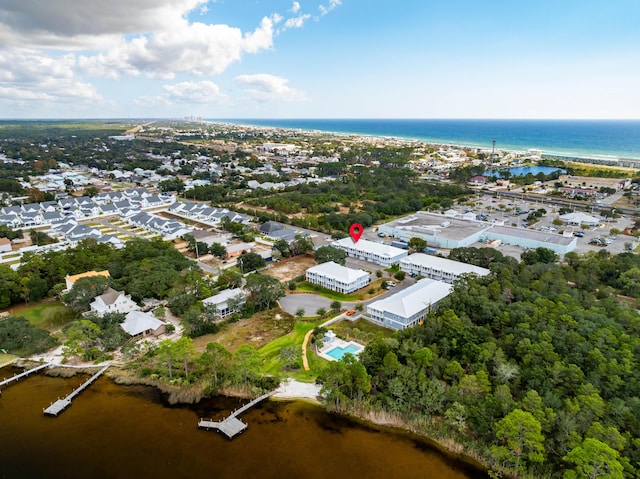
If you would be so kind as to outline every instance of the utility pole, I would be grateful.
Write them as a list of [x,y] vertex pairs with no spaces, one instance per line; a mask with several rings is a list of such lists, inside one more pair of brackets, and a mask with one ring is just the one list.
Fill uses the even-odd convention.
[[495,149],[496,140],[492,140],[492,145],[491,164],[491,173],[493,174],[494,161]]

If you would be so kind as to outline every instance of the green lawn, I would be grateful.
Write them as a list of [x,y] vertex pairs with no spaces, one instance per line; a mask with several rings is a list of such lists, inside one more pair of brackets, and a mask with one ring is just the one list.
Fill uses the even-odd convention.
[[[339,293],[310,283],[306,281],[296,284],[296,290],[318,294],[328,299],[343,302],[354,302],[367,300],[378,294],[380,286],[383,280],[377,279],[364,288],[353,293],[347,294]],[[367,292],[371,289],[375,290],[372,296]]]
[[7,354],[0,352],[0,366],[1,366],[12,361],[17,358],[19,357],[10,354]]
[[76,314],[59,301],[48,301],[17,308],[13,308],[13,314],[17,316],[23,316],[32,324],[36,327],[50,331],[59,329],[62,326],[72,321],[76,318]]
[[332,324],[330,327],[334,332],[350,340],[354,340],[366,344],[370,339],[390,337],[394,335],[395,331],[377,325],[363,319],[359,319],[355,321],[342,321]]
[[[282,374],[282,369],[283,365],[280,359],[280,349],[291,346],[295,347],[297,351],[301,351],[302,344],[306,333],[324,322],[324,320],[318,320],[316,321],[297,321],[292,332],[284,336],[278,338],[262,347],[259,352],[263,359],[263,371],[268,374]],[[289,374],[297,380],[309,382],[314,381],[321,369],[321,363],[311,360],[314,358],[322,362],[327,362],[317,357],[311,352],[307,351],[311,371],[304,371],[302,368],[298,371],[293,372]]]

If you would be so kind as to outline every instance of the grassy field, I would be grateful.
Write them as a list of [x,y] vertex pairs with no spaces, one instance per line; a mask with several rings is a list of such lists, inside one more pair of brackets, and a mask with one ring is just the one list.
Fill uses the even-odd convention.
[[354,340],[365,344],[372,339],[390,337],[396,333],[389,329],[377,325],[363,319],[359,319],[355,321],[341,321],[331,325],[331,329],[336,333],[344,337],[349,340]]
[[[316,293],[328,299],[343,302],[354,302],[367,300],[381,294],[380,287],[384,279],[377,279],[364,288],[353,293],[347,294],[339,293],[310,283],[306,281],[296,284],[296,290],[312,293]],[[369,291],[373,289],[374,293],[370,295]]]
[[282,372],[283,364],[280,359],[280,350],[287,347],[294,347],[297,351],[301,351],[301,347],[306,333],[322,323],[323,321],[319,320],[317,321],[297,321],[292,332],[276,339],[261,348],[259,352],[263,359],[263,369],[265,373],[272,374],[278,374]]
[[0,352],[0,366],[1,366],[10,362],[17,358],[19,356],[10,355],[12,354],[7,354]]
[[34,304],[16,306],[11,308],[11,314],[25,317],[30,323],[36,327],[50,331],[54,331],[59,329],[64,325],[72,321],[77,317],[76,314],[59,301],[46,301]]
[[258,350],[281,337],[291,333],[295,327],[295,318],[291,315],[278,308],[256,313],[250,318],[244,318],[232,323],[226,323],[218,333],[202,336],[194,339],[194,344],[198,351],[204,351],[208,342],[218,342],[231,352],[235,352],[242,344],[250,344]]

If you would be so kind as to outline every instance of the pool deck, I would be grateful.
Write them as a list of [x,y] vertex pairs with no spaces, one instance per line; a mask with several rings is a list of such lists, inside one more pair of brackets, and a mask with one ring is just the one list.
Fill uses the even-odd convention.
[[357,356],[364,349],[364,345],[361,344],[354,341],[345,341],[339,338],[335,338],[328,344],[323,346],[317,354],[324,359],[331,361],[337,361],[338,359],[331,357],[326,353],[336,348],[345,348],[351,345],[358,347],[359,350],[353,354]]

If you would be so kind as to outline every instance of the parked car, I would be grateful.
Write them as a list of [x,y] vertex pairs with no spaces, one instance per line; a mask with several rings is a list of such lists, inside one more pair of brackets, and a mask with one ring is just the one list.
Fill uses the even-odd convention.
[[598,238],[593,238],[593,239],[589,241],[589,244],[600,246],[606,246],[606,243],[600,239]]
[[583,231],[575,231],[573,234],[574,236],[579,237],[584,237],[584,235],[585,235]]
[[352,316],[356,314],[356,311],[354,310],[349,310],[344,313],[348,316]]

